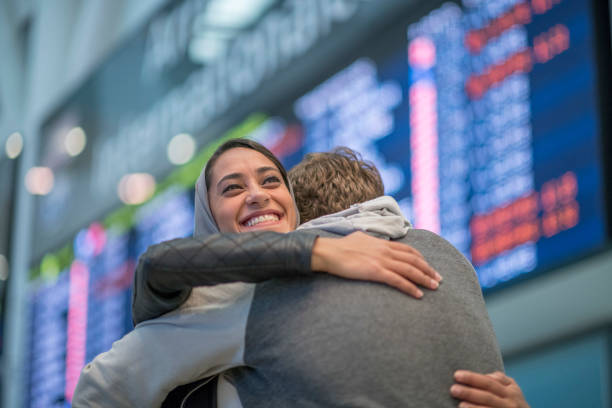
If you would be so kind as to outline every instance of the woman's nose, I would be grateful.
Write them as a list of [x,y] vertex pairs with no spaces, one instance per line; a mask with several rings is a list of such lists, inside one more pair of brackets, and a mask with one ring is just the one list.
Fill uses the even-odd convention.
[[247,195],[246,202],[249,205],[262,205],[269,201],[269,195],[265,189],[258,185],[250,188]]

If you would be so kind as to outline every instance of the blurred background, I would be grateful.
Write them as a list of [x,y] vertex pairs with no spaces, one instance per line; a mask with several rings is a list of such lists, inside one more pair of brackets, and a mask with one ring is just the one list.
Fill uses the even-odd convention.
[[610,240],[611,121],[612,117],[610,2],[606,0],[257,0],[0,0],[0,197],[1,407],[68,407],[82,366],[131,329],[130,290],[135,260],[151,243],[192,234],[194,181],[215,146],[230,137],[250,137],[267,145],[289,169],[307,153],[344,145],[356,149],[380,168],[386,188],[415,226],[439,233],[457,247],[476,267],[509,374],[517,379],[532,407],[611,407],[612,255]]

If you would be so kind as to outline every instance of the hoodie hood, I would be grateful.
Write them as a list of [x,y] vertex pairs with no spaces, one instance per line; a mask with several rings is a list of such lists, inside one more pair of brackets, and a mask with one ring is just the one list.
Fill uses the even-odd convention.
[[345,210],[314,219],[300,226],[299,229],[319,229],[338,234],[345,235],[349,234],[355,231],[363,231],[380,238],[391,239],[396,239],[404,237],[408,230],[412,228],[411,224],[403,215],[395,199],[389,196],[381,196],[374,199],[361,203],[355,204]]

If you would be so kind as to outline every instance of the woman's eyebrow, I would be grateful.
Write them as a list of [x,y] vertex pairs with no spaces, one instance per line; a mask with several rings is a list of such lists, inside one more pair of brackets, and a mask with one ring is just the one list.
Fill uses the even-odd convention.
[[280,172],[276,167],[270,166],[265,166],[257,169],[256,172],[259,174],[264,173],[268,171],[275,171],[280,173]]
[[232,179],[242,178],[244,174],[240,173],[231,173],[222,177],[217,184],[217,187],[219,187],[225,180]]
[[[217,184],[218,188],[222,183],[223,182],[229,179],[236,179],[244,177],[245,176],[241,173],[231,173],[222,177]],[[280,172],[279,171],[276,167],[272,166],[263,166],[261,167],[256,169],[256,173],[261,174],[270,171]]]

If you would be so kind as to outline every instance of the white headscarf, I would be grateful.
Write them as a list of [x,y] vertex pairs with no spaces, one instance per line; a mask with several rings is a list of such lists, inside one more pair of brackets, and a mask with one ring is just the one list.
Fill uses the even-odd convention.
[[194,237],[205,237],[220,232],[216,223],[213,217],[209,206],[205,176],[205,167],[201,173],[195,185],[195,200],[194,223]]
[[[223,284],[211,286],[194,287],[188,299],[179,307],[182,312],[191,309],[200,309],[203,307],[208,307],[212,308],[219,307],[232,302],[237,298],[246,294],[253,288],[253,284],[239,282]],[[220,232],[217,224],[213,216],[209,205],[205,175],[205,171],[206,167],[203,168],[195,186],[195,191],[194,232],[193,236],[199,238],[205,238],[209,236]],[[289,184],[289,190],[291,195],[296,216],[296,224],[294,228],[299,225],[299,212],[296,205],[293,190]]]

